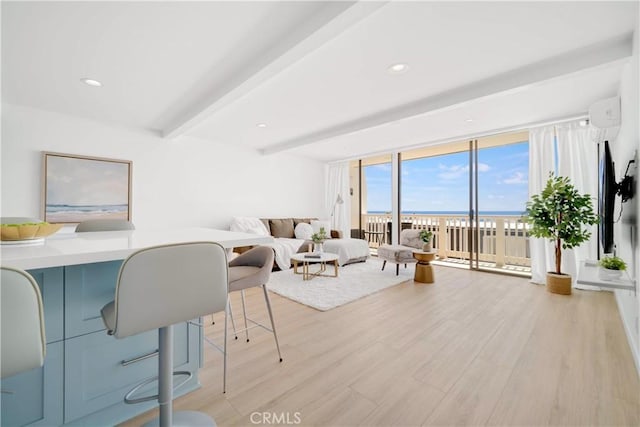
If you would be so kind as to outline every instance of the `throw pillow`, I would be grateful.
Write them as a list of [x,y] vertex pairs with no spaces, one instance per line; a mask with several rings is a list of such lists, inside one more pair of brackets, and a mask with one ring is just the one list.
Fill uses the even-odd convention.
[[264,227],[260,227],[256,226],[257,227],[252,227],[246,230],[247,233],[261,235],[265,236],[268,235]]
[[310,224],[312,220],[318,220],[318,218],[293,218],[294,224],[294,226],[296,226],[300,223],[305,223]]
[[311,226],[313,230],[313,233],[318,233],[320,230],[320,228],[324,228],[327,238],[331,238],[331,228],[330,221],[323,221],[318,220],[314,221],[311,221]]
[[301,222],[295,228],[295,235],[296,239],[310,240],[313,233],[313,229],[311,225],[307,223]]
[[269,223],[272,236],[278,238],[294,238],[294,227],[292,218],[286,218],[282,219],[270,219]]
[[268,236],[269,232],[260,219],[251,217],[235,217],[232,221],[230,227],[231,231],[243,232],[255,234]]

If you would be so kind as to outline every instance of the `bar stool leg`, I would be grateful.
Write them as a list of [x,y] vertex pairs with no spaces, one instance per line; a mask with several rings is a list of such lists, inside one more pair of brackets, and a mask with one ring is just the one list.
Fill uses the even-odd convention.
[[246,342],[249,342],[248,324],[246,312],[245,299],[245,295],[244,290],[245,289],[241,290],[241,298],[243,311],[245,328],[246,338]]
[[[229,297],[227,304],[228,309],[228,313],[230,316],[234,334],[236,340],[238,339],[236,329],[236,327],[233,314],[230,298]],[[226,323],[226,318],[225,321]]]
[[[226,393],[227,363],[227,355],[228,333],[228,318],[231,310],[230,299],[229,295],[227,293],[227,303],[225,309],[224,339],[223,362],[223,393]],[[234,334],[235,332],[235,323],[234,325]],[[233,323],[233,316],[232,321]],[[237,333],[236,338],[237,340]]]
[[280,350],[275,324],[272,312],[270,300],[268,293],[268,291],[266,285],[262,285],[263,290],[264,292],[265,300],[268,310],[269,315],[274,336],[279,357],[279,361],[281,362],[283,361]]
[[215,421],[206,414],[194,411],[181,411],[174,414],[172,406],[173,394],[173,326],[168,326],[159,329],[159,346],[158,365],[159,369],[158,386],[159,417],[144,424],[143,427],[202,426],[216,427]]
[[169,326],[159,329],[159,398],[158,396],[160,415],[160,427],[169,427],[173,425],[172,414],[173,371],[173,326]]

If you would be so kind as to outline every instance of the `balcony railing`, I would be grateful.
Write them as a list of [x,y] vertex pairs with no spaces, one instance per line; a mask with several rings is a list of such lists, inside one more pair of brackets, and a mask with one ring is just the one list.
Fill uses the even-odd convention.
[[[530,267],[528,224],[524,223],[520,217],[512,216],[480,216],[472,222],[477,227],[479,261],[493,264],[498,268],[510,266]],[[401,216],[401,229],[426,229],[433,232],[433,247],[441,260],[450,259],[469,260],[471,247],[470,221],[467,215],[433,215],[413,214]],[[370,247],[375,248],[384,243],[390,243],[391,231],[391,214],[366,214],[361,217],[364,230],[364,238],[368,240]]]

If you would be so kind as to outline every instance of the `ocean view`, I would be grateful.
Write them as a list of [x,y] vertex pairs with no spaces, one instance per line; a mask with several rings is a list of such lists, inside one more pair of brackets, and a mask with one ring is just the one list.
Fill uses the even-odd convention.
[[[400,215],[459,215],[468,216],[468,211],[457,211],[451,210],[449,211],[445,210],[440,211],[402,211]],[[508,211],[479,211],[479,216],[520,216],[524,215],[524,211]],[[389,214],[392,212],[376,211],[370,211],[366,214]]]
[[79,222],[91,219],[128,219],[128,204],[102,205],[79,205],[57,204],[46,204],[46,220],[54,223],[59,222]]

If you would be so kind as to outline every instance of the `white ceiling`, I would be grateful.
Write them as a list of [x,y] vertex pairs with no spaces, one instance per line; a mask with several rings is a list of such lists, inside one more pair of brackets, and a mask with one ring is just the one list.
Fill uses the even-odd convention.
[[[261,2],[2,2],[2,101],[70,114],[125,126],[155,130],[169,139],[185,135],[259,149],[267,154],[284,151],[328,161],[359,156],[583,114],[593,102],[616,94],[621,72],[631,53],[631,37],[638,14],[638,2]],[[386,68],[401,61],[410,67],[404,74],[390,74]],[[79,81],[85,76],[102,81],[102,88],[88,87]]]

